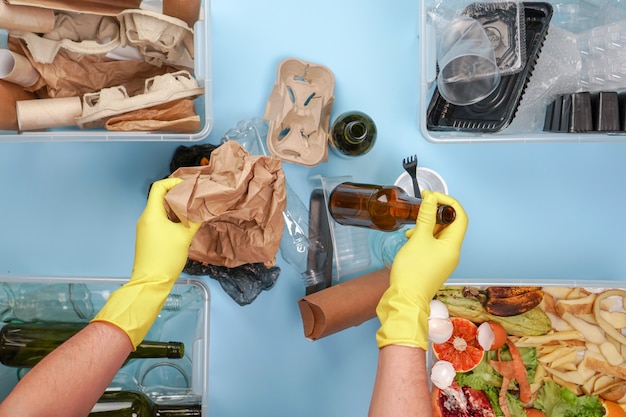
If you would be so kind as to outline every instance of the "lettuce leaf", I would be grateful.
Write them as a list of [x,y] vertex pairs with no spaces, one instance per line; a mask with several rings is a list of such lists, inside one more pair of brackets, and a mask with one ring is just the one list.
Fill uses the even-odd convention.
[[547,417],[601,417],[605,414],[603,407],[597,396],[588,396],[586,395],[578,396],[566,387],[562,387],[552,381],[547,381],[540,389],[533,405],[544,412]]
[[[483,391],[487,395],[496,415],[503,415],[502,411],[499,404],[499,393],[502,382],[502,376],[491,367],[488,362],[490,360],[497,360],[497,351],[490,351],[485,354],[483,359],[476,368],[469,372],[465,373],[457,373],[456,378],[457,384],[479,390]],[[528,378],[531,382],[534,377],[538,362],[535,348],[518,348],[527,371]],[[518,398],[507,392],[507,400],[512,417],[525,417],[524,404]],[[500,360],[511,360],[512,358],[506,346],[500,350]],[[516,384],[512,384],[508,389],[517,389]]]

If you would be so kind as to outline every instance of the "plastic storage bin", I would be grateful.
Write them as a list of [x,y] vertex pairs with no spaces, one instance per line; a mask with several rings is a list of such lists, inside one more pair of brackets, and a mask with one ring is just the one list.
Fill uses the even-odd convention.
[[[156,403],[171,404],[182,401],[201,404],[203,415],[208,415],[209,314],[210,296],[208,287],[200,280],[193,278],[180,278],[176,283],[163,309],[144,340],[165,342],[175,341],[184,343],[185,355],[183,359],[132,359],[119,370],[110,386],[109,390],[140,390]],[[7,322],[21,321],[36,322],[39,315],[46,314],[46,321],[56,321],[87,323],[104,304],[110,293],[126,282],[128,278],[79,278],[0,275],[0,328]],[[0,402],[4,399],[27,369],[8,367],[0,364]]]
[[[626,19],[626,7],[621,2],[610,0],[571,0],[545,2],[551,9],[545,40],[539,45],[538,61],[530,63],[535,67],[525,85],[518,108],[511,110],[514,116],[500,131],[481,131],[467,121],[461,121],[470,129],[460,130],[454,126],[438,129],[428,128],[429,121],[428,114],[436,88],[437,67],[436,63],[437,33],[443,27],[440,23],[443,9],[450,17],[451,10],[459,14],[465,7],[476,2],[470,0],[451,2],[436,0],[427,0],[420,3],[418,21],[420,71],[419,75],[418,120],[423,137],[434,143],[492,143],[515,142],[547,142],[626,141],[626,128],[624,124],[624,101],[619,104],[621,130],[616,132],[596,131],[581,133],[546,132],[543,128],[547,106],[559,95],[583,91],[618,91],[626,88],[623,83],[626,59],[623,36]],[[524,2],[519,4],[536,8],[543,2]],[[444,117],[450,117],[444,109]]]
[[[0,130],[0,141],[13,142],[18,141],[22,142],[93,141],[162,141],[193,142],[202,140],[208,136],[213,126],[212,94],[211,55],[211,35],[210,0],[201,0],[200,17],[193,27],[194,35],[194,70],[192,74],[197,81],[199,87],[204,87],[204,94],[194,99],[195,112],[200,116],[200,130],[193,133],[180,133],[160,131],[142,132],[109,131],[104,128],[90,128],[82,129],[73,126],[48,129],[44,131],[20,131]],[[144,0],[141,7],[152,11],[161,9],[162,0]],[[8,32],[4,29],[0,29],[0,47],[6,48]]]

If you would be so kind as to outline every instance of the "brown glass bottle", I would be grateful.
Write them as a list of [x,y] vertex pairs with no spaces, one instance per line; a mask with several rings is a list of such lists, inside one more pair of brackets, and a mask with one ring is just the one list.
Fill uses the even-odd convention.
[[[422,200],[408,195],[402,188],[395,186],[386,186],[345,182],[334,188],[329,197],[329,211],[334,220],[343,225],[359,226],[384,231],[392,231],[400,229],[403,225],[415,223]],[[449,224],[454,221],[456,213],[453,207],[441,204],[437,209],[436,220],[438,224]]]

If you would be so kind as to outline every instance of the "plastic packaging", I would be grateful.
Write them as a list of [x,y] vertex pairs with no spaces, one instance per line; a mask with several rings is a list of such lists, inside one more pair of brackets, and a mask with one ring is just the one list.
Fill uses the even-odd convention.
[[482,100],[488,96],[498,87],[500,80],[500,74],[493,45],[484,28],[478,20],[465,16],[461,16],[450,21],[448,26],[443,32],[438,46],[437,61],[439,68],[439,73],[437,79],[437,86],[439,94],[450,103],[461,106],[473,104]]
[[291,188],[287,184],[287,206],[283,213],[285,226],[280,245],[282,257],[298,271],[307,290],[308,294],[324,288],[330,285],[329,281],[331,277],[327,275],[324,265],[329,254],[328,247],[320,239],[319,234],[311,233],[309,217],[310,212]]
[[[368,238],[368,229],[342,225],[333,220],[327,211],[332,246],[333,267],[332,278],[333,282],[338,282],[342,277],[366,270],[369,266],[371,261],[370,250]],[[324,196],[324,205],[327,210],[330,194],[335,187],[341,183],[352,180],[351,176],[331,177],[325,177],[316,175],[309,178],[309,183],[312,189],[321,189]]]
[[476,133],[494,133],[502,131],[511,123],[519,105],[520,101],[528,82],[531,77],[545,39],[552,14],[552,8],[549,3],[541,2],[525,3],[527,53],[526,64],[521,72],[502,76],[499,85],[489,96],[478,102],[468,106],[457,106],[446,101],[436,89],[434,92],[426,112],[426,126],[429,131],[458,131]]
[[[433,143],[486,143],[571,142],[623,142],[626,138],[626,132],[567,132],[543,131],[546,108],[558,95],[584,91],[620,91],[612,85],[623,70],[620,57],[623,53],[620,37],[626,18],[626,2],[619,0],[562,0],[549,2],[553,10],[546,39],[520,103],[510,124],[499,131],[461,130],[465,122],[461,120],[445,129],[432,130],[427,127],[429,122],[427,110],[433,94],[437,72],[435,53],[436,40],[446,21],[459,14],[471,2],[436,0],[420,1],[418,32],[420,45],[419,124],[423,137]],[[526,23],[537,24],[538,17],[526,18]],[[539,3],[524,2],[525,7]],[[591,54],[587,57],[583,56],[586,50]],[[597,50],[591,53],[597,44]],[[592,32],[599,36],[591,36]]]

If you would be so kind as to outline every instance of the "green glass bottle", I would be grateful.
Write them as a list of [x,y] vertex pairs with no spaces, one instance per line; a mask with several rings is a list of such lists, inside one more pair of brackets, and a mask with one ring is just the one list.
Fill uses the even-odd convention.
[[[83,328],[86,324],[76,323],[9,323],[0,329],[0,363],[6,366],[28,368],[32,367],[49,353]],[[129,356],[127,360],[138,358],[172,358],[179,359],[184,357],[184,344],[180,342],[167,342],[143,341]]]
[[340,114],[333,123],[330,132],[329,141],[336,154],[343,157],[354,157],[366,154],[372,149],[375,143],[377,135],[377,129],[373,120],[365,113],[357,111],[351,111]]
[[166,404],[157,404],[151,401],[147,396],[140,392],[134,391],[110,391],[103,394],[90,413],[88,417],[174,417],[201,416],[201,404],[198,402],[189,401]]

